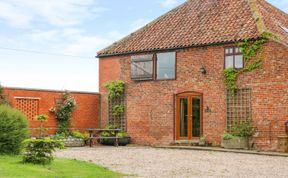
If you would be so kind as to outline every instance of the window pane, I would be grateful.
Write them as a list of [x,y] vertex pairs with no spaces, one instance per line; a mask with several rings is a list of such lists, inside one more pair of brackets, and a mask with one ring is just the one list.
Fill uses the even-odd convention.
[[167,53],[158,53],[157,56],[157,79],[174,79],[175,77],[175,65],[176,53],[174,52],[169,52]]
[[226,48],[225,50],[225,54],[229,54],[229,48]]
[[153,78],[153,55],[140,55],[138,56],[134,56],[132,57],[131,68],[131,78],[135,80],[149,80]]
[[180,101],[180,137],[187,137],[188,135],[188,107],[187,108],[188,104],[188,99],[186,98],[181,98]]
[[235,55],[235,68],[243,68],[244,67],[243,64],[243,55]]
[[226,56],[225,59],[225,68],[233,68],[234,67],[233,64],[233,56]]
[[229,53],[232,54],[233,52],[233,48],[229,48]]
[[235,53],[240,53],[240,50],[237,46],[235,49]]

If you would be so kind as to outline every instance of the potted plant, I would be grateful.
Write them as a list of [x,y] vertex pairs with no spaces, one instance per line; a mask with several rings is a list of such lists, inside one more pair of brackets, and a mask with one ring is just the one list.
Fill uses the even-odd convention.
[[256,129],[253,127],[251,118],[247,120],[241,121],[239,123],[235,123],[232,127],[230,132],[225,131],[222,137],[221,146],[221,147],[229,149],[249,149],[249,138],[255,133]]
[[[118,137],[118,145],[121,146],[125,146],[131,142],[131,138],[126,132],[122,131],[119,131],[117,134],[114,130],[113,132],[113,129],[117,129],[117,126],[113,125],[108,125],[107,124],[106,129],[111,129],[111,131],[107,130],[100,133],[101,139],[99,139],[99,142],[104,145],[115,145],[116,141],[116,137]],[[107,137],[109,138],[104,138]]]
[[199,146],[206,146],[206,136],[201,136],[199,140]]
[[74,131],[70,134],[68,136],[64,133],[57,134],[50,137],[51,139],[56,140],[62,140],[66,147],[83,147],[85,145],[85,141],[89,138],[89,134],[85,133],[84,134],[79,131],[75,130],[77,131]]

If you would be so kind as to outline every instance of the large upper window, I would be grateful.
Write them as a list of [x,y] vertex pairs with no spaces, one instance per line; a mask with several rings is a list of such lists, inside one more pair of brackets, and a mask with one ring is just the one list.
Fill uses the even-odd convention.
[[132,57],[131,74],[131,78],[135,80],[149,80],[153,79],[153,54],[149,54],[151,55],[142,55],[134,56]]
[[165,53],[160,53],[144,55],[140,55],[132,56],[131,69],[131,79],[136,80],[158,80],[175,79],[176,63],[176,53],[174,52],[167,52]]
[[230,48],[225,48],[225,69],[228,68],[233,68],[240,69],[244,67],[244,62],[243,55],[239,47],[228,47]]
[[157,79],[174,79],[175,77],[175,60],[176,56],[175,52],[168,52],[166,53],[158,53],[157,56]]

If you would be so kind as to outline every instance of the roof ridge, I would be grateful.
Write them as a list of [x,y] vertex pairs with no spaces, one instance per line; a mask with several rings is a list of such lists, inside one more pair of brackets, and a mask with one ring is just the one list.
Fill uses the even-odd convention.
[[[288,47],[288,44],[282,41],[281,38],[283,38],[283,35],[282,35],[278,32],[270,29],[268,28],[266,23],[264,20],[264,15],[259,8],[259,6],[263,6],[264,4],[270,7],[272,9],[276,11],[276,13],[278,13],[288,18],[288,14],[287,14],[283,11],[282,11],[265,0],[247,0],[253,13],[253,16],[256,20],[257,27],[260,34],[261,35],[266,32],[274,34],[272,38],[269,38],[272,40]],[[261,4],[262,2],[263,4]]]
[[160,20],[167,15],[177,10],[188,3],[188,2],[192,0],[186,0],[185,2],[181,4],[170,10],[162,15],[158,17],[152,21],[148,23],[144,26],[139,28],[139,29],[135,31],[130,33],[124,37],[118,40],[111,45],[113,46],[109,46],[105,48],[104,48],[97,52],[100,53],[104,50],[110,48],[115,45],[124,41],[128,38],[135,35],[135,34],[139,33],[147,28]]
[[[184,48],[187,47],[216,44],[229,42],[230,43],[243,40],[244,39],[253,39],[258,38],[270,27],[265,22],[266,15],[262,14],[261,7],[259,4],[262,1],[255,0],[186,0],[184,3],[160,16],[143,27],[126,36],[109,46],[97,52],[97,57],[111,56],[131,53]],[[280,15],[284,18],[287,17]]]
[[257,6],[257,2],[256,1],[258,0],[247,0],[247,2],[250,8],[252,13],[252,17],[255,19],[257,27],[259,34],[260,35],[266,31],[267,31],[267,29],[263,19],[263,17],[260,11]]
[[288,17],[288,14],[275,6],[274,6],[271,4],[266,0],[264,0],[265,3],[272,8],[276,10],[280,13]]

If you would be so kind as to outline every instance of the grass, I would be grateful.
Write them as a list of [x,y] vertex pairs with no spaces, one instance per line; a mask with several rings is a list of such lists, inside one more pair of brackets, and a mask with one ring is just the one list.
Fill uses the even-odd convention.
[[94,164],[87,162],[75,160],[63,159],[56,158],[50,165],[43,165],[25,164],[21,163],[22,159],[20,156],[0,156],[0,178],[37,178],[41,177],[46,178],[112,178],[125,176],[123,174],[111,171],[106,168],[98,166]]

